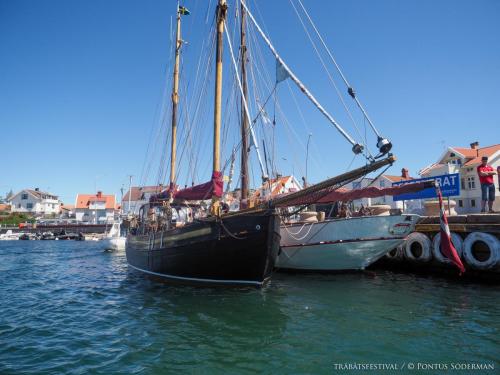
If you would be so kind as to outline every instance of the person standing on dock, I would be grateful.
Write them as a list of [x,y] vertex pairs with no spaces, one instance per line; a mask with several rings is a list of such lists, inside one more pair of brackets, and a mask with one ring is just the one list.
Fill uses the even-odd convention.
[[500,190],[500,166],[498,166],[497,169],[497,174],[498,180],[499,192]]
[[494,183],[493,176],[497,174],[491,166],[487,164],[489,157],[483,156],[481,160],[481,164],[477,168],[477,174],[478,172],[481,187],[482,197],[481,208],[481,212],[486,212],[486,203],[488,200],[489,212],[492,213],[493,211],[493,205],[495,198],[495,187]]

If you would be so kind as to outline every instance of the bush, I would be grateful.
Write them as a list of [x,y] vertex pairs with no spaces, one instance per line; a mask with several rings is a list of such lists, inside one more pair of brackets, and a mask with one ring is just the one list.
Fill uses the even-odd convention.
[[0,219],[0,224],[7,225],[19,225],[19,223],[27,222],[29,223],[33,223],[36,221],[34,217],[30,215],[23,213],[12,213],[5,216],[1,216]]

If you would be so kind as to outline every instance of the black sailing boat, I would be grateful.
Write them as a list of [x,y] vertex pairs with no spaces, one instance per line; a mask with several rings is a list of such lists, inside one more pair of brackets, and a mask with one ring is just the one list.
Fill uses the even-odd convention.
[[[179,54],[182,42],[180,36],[181,15],[185,13],[185,8],[178,6],[177,15],[176,50],[172,99],[172,135],[170,181],[169,189],[153,198],[148,205],[142,206],[139,220],[131,222],[131,229],[127,239],[126,252],[127,262],[133,269],[168,280],[189,283],[249,285],[260,286],[268,280],[272,273],[279,248],[280,238],[279,230],[280,220],[276,211],[270,207],[263,207],[222,214],[220,199],[222,195],[222,174],[220,170],[220,139],[222,84],[222,56],[223,36],[227,7],[225,0],[218,0],[216,15],[216,29],[217,33],[213,157],[213,170],[211,182],[177,191],[175,187],[176,137],[178,92]],[[181,199],[195,201],[212,198],[210,214],[204,217],[192,215],[183,226],[178,227],[172,217],[172,211]],[[243,142],[246,142],[247,125],[243,120],[242,125]],[[247,148],[242,147],[242,163],[246,163]],[[241,72],[244,80],[244,66]]]

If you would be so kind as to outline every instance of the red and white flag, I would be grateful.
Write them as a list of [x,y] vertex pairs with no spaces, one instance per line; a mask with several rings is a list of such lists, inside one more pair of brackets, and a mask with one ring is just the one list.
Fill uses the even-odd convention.
[[454,264],[459,268],[461,273],[465,273],[465,269],[457,252],[451,240],[451,236],[446,215],[443,203],[442,194],[438,183],[436,181],[435,186],[437,195],[439,200],[440,214],[440,220],[441,252]]

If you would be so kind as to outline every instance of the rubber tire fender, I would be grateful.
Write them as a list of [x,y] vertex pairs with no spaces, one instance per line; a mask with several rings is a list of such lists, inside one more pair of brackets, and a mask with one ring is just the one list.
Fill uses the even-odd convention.
[[[418,232],[412,232],[407,238],[404,250],[404,252],[406,259],[416,262],[423,263],[430,261],[432,258],[432,253],[431,249],[432,245],[431,241],[428,236],[422,233]],[[422,249],[422,254],[418,258],[414,256],[411,251],[411,247],[415,242],[419,243]]]
[[[434,237],[432,243],[432,252],[435,259],[441,263],[445,263],[449,264],[452,262],[447,258],[445,257],[440,248],[441,240],[441,233],[437,233]],[[461,258],[463,253],[463,240],[460,235],[454,232],[451,232],[451,239],[452,243],[456,250],[459,257]]]
[[[491,234],[482,232],[471,232],[466,238],[464,242],[463,251],[464,258],[468,265],[474,268],[479,269],[487,269],[494,268],[500,261],[500,242],[497,237]],[[475,258],[472,252],[473,244],[478,241],[483,241],[489,248],[491,256],[487,260],[481,261]]]

